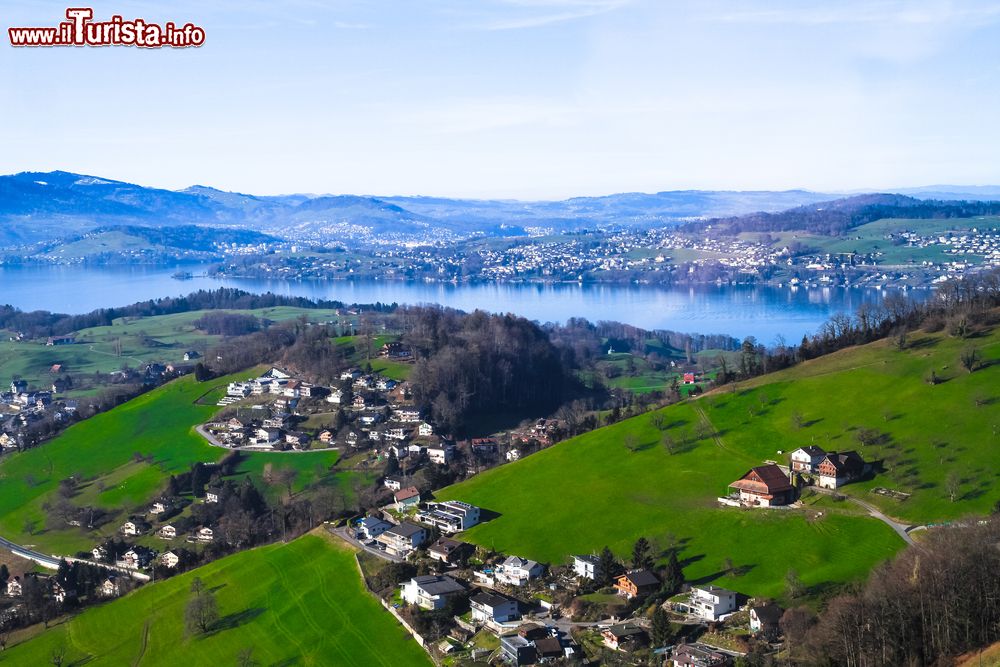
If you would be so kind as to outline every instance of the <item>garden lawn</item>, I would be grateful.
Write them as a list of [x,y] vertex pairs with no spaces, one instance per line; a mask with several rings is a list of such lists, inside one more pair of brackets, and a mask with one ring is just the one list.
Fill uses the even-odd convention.
[[[231,556],[174,578],[144,587],[122,599],[88,610],[41,635],[5,651],[1,661],[14,665],[48,665],[54,646],[67,647],[66,664],[165,666],[234,665],[241,650],[252,649],[254,664],[392,666],[431,665],[425,653],[363,587],[352,550],[319,531],[286,544],[271,545]],[[191,596],[191,582],[197,575],[216,594],[221,618],[217,629],[204,636],[187,636],[184,625],[184,610]]]

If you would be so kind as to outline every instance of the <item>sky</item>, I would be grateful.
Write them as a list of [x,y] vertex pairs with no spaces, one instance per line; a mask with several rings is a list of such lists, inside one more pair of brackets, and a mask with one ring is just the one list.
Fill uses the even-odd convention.
[[[201,25],[208,36],[201,48],[144,50],[130,47],[19,49],[0,43],[0,172],[66,170],[173,189],[199,184],[258,194],[302,192],[549,199],[620,192],[689,189],[809,189],[833,193],[946,183],[973,185],[1000,184],[1000,2],[895,1],[627,0],[247,0],[147,2],[115,0],[93,5],[97,20],[112,16]],[[49,1],[3,0],[3,27],[57,25],[68,5]]]

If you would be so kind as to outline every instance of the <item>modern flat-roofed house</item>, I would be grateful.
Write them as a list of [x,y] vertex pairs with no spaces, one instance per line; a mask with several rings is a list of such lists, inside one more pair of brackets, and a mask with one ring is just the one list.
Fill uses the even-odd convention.
[[736,611],[738,607],[736,592],[715,586],[692,587],[689,598],[688,605],[690,613],[708,621],[716,621],[722,616]]
[[819,464],[817,472],[819,477],[818,484],[821,488],[834,489],[859,479],[864,476],[867,467],[860,455],[853,451],[847,451],[838,453],[832,452],[827,454],[823,461]]
[[476,594],[470,600],[473,621],[484,622],[505,623],[520,619],[519,604],[517,600],[495,592],[482,591]]
[[819,465],[828,454],[820,447],[813,445],[799,448],[792,452],[790,456],[791,471],[796,472],[810,474],[816,473]]
[[436,527],[445,533],[454,533],[469,529],[479,523],[480,513],[480,508],[465,502],[451,500],[440,502],[429,502],[424,510],[418,513],[417,519],[422,522]]
[[377,537],[377,541],[385,547],[388,554],[396,556],[405,556],[415,549],[419,548],[426,542],[427,536],[425,529],[409,522],[404,522],[385,531]]
[[520,635],[515,634],[513,635],[505,635],[500,637],[500,648],[505,662],[516,666],[534,664],[536,661],[536,651],[533,643]]
[[408,582],[401,585],[401,597],[405,602],[416,605],[429,610],[436,610],[444,607],[449,597],[464,593],[466,589],[461,583],[446,575],[426,575],[414,577]]
[[603,573],[600,564],[600,559],[594,555],[573,555],[573,569],[576,576],[592,580],[599,578]]
[[740,501],[743,505],[765,507],[789,504],[794,501],[795,489],[781,468],[774,464],[769,464],[751,468],[743,477],[728,486],[738,492]]
[[683,644],[674,649],[670,663],[674,667],[726,667],[732,664],[730,656],[710,646],[698,643],[692,644]]

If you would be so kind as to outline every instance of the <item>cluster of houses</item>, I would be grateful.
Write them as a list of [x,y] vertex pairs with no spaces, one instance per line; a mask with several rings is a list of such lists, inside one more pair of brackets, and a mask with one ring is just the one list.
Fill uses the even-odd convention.
[[19,379],[12,380],[8,391],[0,392],[0,451],[9,451],[29,446],[28,427],[48,416],[58,422],[69,422],[78,410],[78,403],[74,400],[57,400],[55,395],[66,390],[67,386],[64,380],[56,378],[49,389],[41,390],[29,389],[27,381]]
[[797,449],[790,454],[790,465],[786,468],[772,462],[753,467],[740,478],[730,484],[731,494],[728,498],[720,498],[721,502],[749,507],[768,507],[789,505],[795,501],[802,486],[808,484],[824,489],[834,490],[860,479],[870,472],[871,468],[856,451],[828,452],[817,446],[805,446]]

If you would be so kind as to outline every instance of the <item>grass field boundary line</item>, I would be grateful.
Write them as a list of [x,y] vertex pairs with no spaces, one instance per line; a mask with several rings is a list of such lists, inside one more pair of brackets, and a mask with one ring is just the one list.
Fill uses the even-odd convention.
[[703,424],[709,429],[712,434],[712,439],[719,448],[731,455],[738,457],[751,463],[754,463],[753,458],[748,455],[738,451],[730,449],[723,441],[717,430],[711,422],[703,407],[699,405],[692,405],[694,410]]
[[132,663],[132,667],[138,667],[144,656],[148,647],[149,634],[150,630],[150,620],[147,619],[144,624],[141,639],[140,650],[138,655]]

